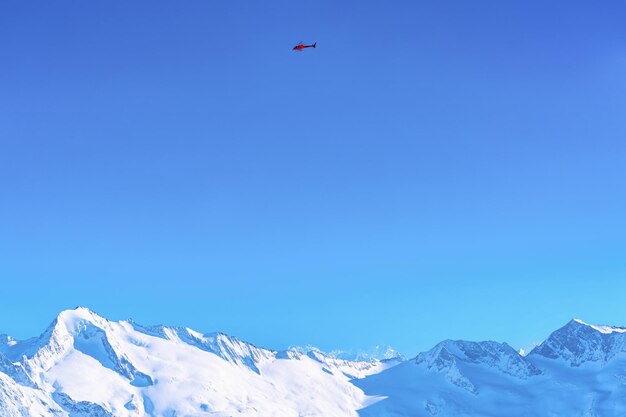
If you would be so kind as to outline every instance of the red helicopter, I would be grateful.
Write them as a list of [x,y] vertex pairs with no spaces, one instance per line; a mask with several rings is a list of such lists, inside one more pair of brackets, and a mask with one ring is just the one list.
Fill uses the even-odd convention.
[[305,49],[306,48],[316,48],[316,42],[311,45],[306,45],[301,42],[294,47],[293,48],[294,51],[301,51]]

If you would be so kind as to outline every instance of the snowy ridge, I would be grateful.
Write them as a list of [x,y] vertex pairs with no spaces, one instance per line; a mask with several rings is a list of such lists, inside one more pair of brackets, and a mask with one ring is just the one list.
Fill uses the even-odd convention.
[[590,325],[578,319],[574,319],[565,326],[552,333],[546,340],[529,353],[529,357],[538,356],[561,360],[574,367],[587,363],[605,364],[618,355],[626,352],[626,329],[620,327],[600,326]]
[[257,365],[265,361],[273,359],[277,355],[275,351],[259,348],[250,343],[242,341],[232,336],[227,335],[223,333],[217,333],[202,334],[191,329],[182,327],[151,326],[147,327],[135,323],[131,323],[134,329],[145,334],[154,336],[180,343],[185,343],[214,354],[225,360],[239,365],[243,365],[249,368],[258,374],[259,372]]
[[455,416],[481,417],[486,416],[534,416],[538,417],[571,416],[620,417],[626,414],[626,360],[624,338],[626,334],[621,327],[588,325],[580,320],[573,320],[554,332],[540,345],[535,348],[526,356],[521,356],[507,344],[491,342],[444,341],[429,351],[418,355],[413,362],[406,362],[382,372],[354,382],[367,394],[387,398],[361,410],[362,417]]
[[383,346],[369,354],[376,357],[341,351],[326,353],[310,346],[277,351],[262,348],[223,333],[200,333],[185,327],[145,326],[129,321],[112,322],[85,308],[77,308],[60,314],[40,337],[19,342],[5,335],[0,336],[0,417],[233,417],[269,417],[320,416],[346,417],[481,416],[626,416],[626,328],[591,325],[575,319],[553,333],[525,357],[505,343],[446,340],[410,360],[404,360],[391,349]]
[[605,334],[618,333],[626,333],[626,328],[624,327],[618,327],[603,325],[594,325],[586,323],[580,319],[574,319],[574,321],[578,323],[583,325],[588,326],[600,332]]
[[447,340],[440,343],[429,351],[418,355],[415,360],[415,364],[424,364],[428,369],[445,370],[463,364],[480,364],[499,372],[522,379],[541,374],[540,370],[523,358],[520,354],[507,344],[490,341],[480,342],[458,341]]
[[332,357],[321,352],[275,351],[261,348],[222,333],[202,334],[186,327],[143,326],[131,321],[112,322],[85,308],[63,311],[41,336],[23,341],[17,341],[7,336],[0,338],[0,417],[31,416],[43,417],[58,416],[68,417],[195,416],[223,417],[236,415],[241,416],[357,416],[357,410],[372,401],[349,381],[392,367],[396,362],[368,361],[351,361]]
[[6,354],[13,362],[22,359],[23,367],[34,377],[37,386],[45,386],[46,382],[42,380],[31,370],[36,369],[44,372],[49,370],[66,356],[73,351],[78,351],[91,356],[107,368],[114,370],[131,381],[135,385],[151,384],[150,378],[135,368],[123,352],[119,343],[115,338],[112,323],[100,316],[85,308],[78,308],[71,311],[63,311],[40,337],[22,342],[14,341],[6,347]]
[[429,370],[444,373],[447,380],[453,384],[475,395],[480,392],[472,381],[467,368],[473,366],[483,366],[483,372],[490,372],[494,371],[522,379],[541,374],[541,371],[528,362],[506,343],[499,343],[490,341],[482,342],[474,342],[445,340],[427,352],[419,354],[415,359],[415,364]]

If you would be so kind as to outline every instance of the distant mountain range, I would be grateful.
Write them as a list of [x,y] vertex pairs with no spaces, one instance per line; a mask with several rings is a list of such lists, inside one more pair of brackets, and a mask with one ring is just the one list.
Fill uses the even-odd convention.
[[22,341],[0,334],[0,417],[28,416],[101,417],[233,417],[237,416],[256,417],[387,417],[454,416],[483,417],[626,416],[626,328],[590,325],[573,319],[524,357],[505,343],[446,340],[409,361],[387,346],[378,347],[372,352],[324,352],[311,347],[295,347],[281,351],[264,349],[222,333],[202,334],[184,327],[145,326],[129,321],[112,322],[83,307],[62,312],[41,336]]

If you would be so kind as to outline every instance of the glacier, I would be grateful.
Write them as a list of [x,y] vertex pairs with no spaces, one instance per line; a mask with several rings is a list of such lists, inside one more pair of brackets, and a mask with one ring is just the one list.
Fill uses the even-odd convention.
[[201,333],[185,327],[145,326],[131,321],[111,321],[83,307],[60,313],[40,336],[23,341],[0,334],[0,417],[235,417],[319,417],[510,416],[558,416],[605,417],[626,415],[626,328],[589,324],[576,318],[555,331],[524,357],[507,344],[493,341],[444,340],[429,350],[408,360],[388,346],[379,346],[370,351],[335,351],[327,353],[310,346],[277,350],[265,349],[223,333]]

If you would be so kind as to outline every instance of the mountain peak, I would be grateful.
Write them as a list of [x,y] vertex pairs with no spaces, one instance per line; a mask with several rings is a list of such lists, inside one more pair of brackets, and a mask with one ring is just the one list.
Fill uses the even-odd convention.
[[[264,349],[224,333],[201,333],[186,327],[143,326],[132,321],[111,321],[84,307],[61,311],[41,336],[22,341],[15,341],[7,336],[0,336],[0,409],[5,411],[8,405],[18,404],[20,410],[27,410],[25,400],[33,404],[45,404],[47,411],[41,412],[33,406],[38,415],[47,417],[71,415],[92,416],[176,415],[313,415],[352,416],[367,403],[365,396],[351,381],[393,367],[396,363],[353,362],[329,357],[319,352],[285,358],[275,351]],[[17,411],[9,416],[21,416],[23,412]]]
[[471,365],[482,365],[493,370],[524,379],[531,376],[541,374],[540,370],[530,363],[508,344],[491,341],[476,342],[460,340],[445,340],[426,352],[419,354],[414,362],[419,365],[423,364],[429,369],[434,369],[438,371]]
[[61,311],[56,318],[60,321],[73,320],[105,321],[108,322],[108,320],[87,307],[78,306],[73,309],[69,309]]
[[605,364],[618,354],[626,351],[626,328],[602,325],[595,325],[589,324],[579,319],[571,319],[566,325],[555,331],[542,343],[531,351],[529,355],[563,360],[571,366],[576,367],[588,362]]

